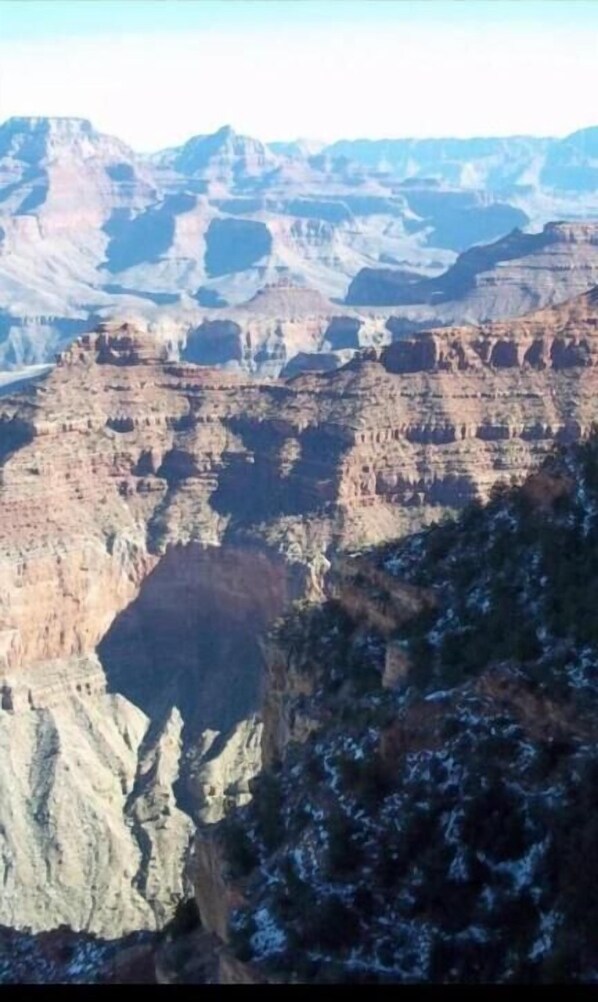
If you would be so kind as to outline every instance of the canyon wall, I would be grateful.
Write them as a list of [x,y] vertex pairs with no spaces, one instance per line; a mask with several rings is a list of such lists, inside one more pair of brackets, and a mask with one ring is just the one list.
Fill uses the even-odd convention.
[[556,442],[580,438],[596,420],[596,356],[598,317],[595,293],[508,324],[435,331],[362,354],[340,370],[261,382],[166,358],[160,343],[128,326],[108,326],[73,343],[46,379],[3,401],[0,417],[0,734],[4,747],[0,817],[4,895],[0,901],[0,922],[42,929],[64,921],[74,928],[118,931],[161,924],[185,889],[180,882],[194,819],[216,820],[228,804],[248,798],[247,780],[260,766],[260,715],[264,679],[260,639],[293,598],[323,596],[333,553],[401,535],[485,495],[497,479],[523,476]]

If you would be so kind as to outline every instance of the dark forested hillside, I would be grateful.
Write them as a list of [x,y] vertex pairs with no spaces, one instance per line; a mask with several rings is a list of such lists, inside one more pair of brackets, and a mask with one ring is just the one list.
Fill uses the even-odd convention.
[[264,713],[267,768],[255,782],[253,803],[229,816],[221,829],[231,879],[243,893],[245,904],[232,913],[232,939],[237,955],[274,979],[325,982],[350,981],[526,982],[595,981],[598,977],[598,714],[598,439],[595,433],[586,443],[555,452],[523,486],[497,485],[488,504],[468,508],[459,519],[339,564],[335,599],[322,606],[300,606],[276,628],[270,651],[270,699]]

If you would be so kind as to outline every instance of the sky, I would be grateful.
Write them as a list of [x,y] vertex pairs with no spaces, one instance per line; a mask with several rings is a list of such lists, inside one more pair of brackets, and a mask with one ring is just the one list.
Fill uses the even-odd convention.
[[211,132],[225,124],[266,141],[304,137],[319,139],[533,134],[560,136],[598,122],[598,0],[0,0],[0,122],[15,115],[88,117],[99,130],[116,135],[140,151],[150,151],[182,143],[192,135]]

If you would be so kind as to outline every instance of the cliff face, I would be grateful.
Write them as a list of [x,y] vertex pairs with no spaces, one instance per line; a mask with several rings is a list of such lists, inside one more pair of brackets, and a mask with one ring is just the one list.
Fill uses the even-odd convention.
[[595,339],[592,333],[597,326],[598,286],[581,296],[573,299],[556,308],[546,308],[517,319],[484,324],[474,327],[456,327],[427,331],[418,336],[406,337],[385,348],[382,355],[383,364],[388,371],[400,373],[480,370],[488,366],[494,369],[557,370],[586,368],[595,365]]
[[75,929],[87,929],[111,937],[123,930],[162,927],[185,890],[184,875],[186,850],[192,831],[190,819],[177,808],[172,789],[179,772],[182,720],[176,708],[152,722],[142,710],[120,694],[107,692],[104,675],[93,665],[63,661],[37,667],[37,677],[29,682],[25,699],[24,680],[3,685],[3,710],[0,714],[0,786],[2,790],[0,850],[3,862],[3,922],[17,928],[50,929],[64,923]]
[[[61,920],[77,928],[118,931],[159,922],[182,891],[178,863],[186,853],[190,815],[215,820],[227,804],[247,800],[247,781],[260,764],[258,719],[264,667],[259,638],[294,598],[324,596],[332,552],[402,535],[486,493],[497,478],[523,475],[557,441],[579,438],[596,420],[594,363],[597,328],[594,296],[507,326],[440,332],[371,353],[332,373],[303,374],[287,381],[257,383],[214,370],[167,360],[159,343],[129,327],[107,327],[74,343],[48,378],[15,397],[4,397],[0,422],[0,722],[19,783],[3,780],[4,880],[12,889],[0,902],[0,921],[43,928]],[[94,807],[94,776],[121,776],[104,810]],[[48,880],[35,867],[25,879],[19,853],[42,862],[54,853]],[[85,832],[78,831],[66,806],[73,801],[87,818]],[[388,679],[401,674],[395,655],[388,663]],[[264,745],[274,754],[277,740],[270,731]],[[65,768],[78,746],[80,766]],[[133,903],[129,911],[113,903],[128,897]],[[59,875],[67,857],[68,879]]]

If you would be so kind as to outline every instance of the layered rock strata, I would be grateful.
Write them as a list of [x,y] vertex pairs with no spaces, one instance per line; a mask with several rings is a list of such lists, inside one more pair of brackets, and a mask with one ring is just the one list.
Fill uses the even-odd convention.
[[356,275],[348,288],[347,303],[376,306],[395,306],[397,315],[416,318],[421,314],[433,313],[437,322],[449,323],[473,322],[518,316],[528,311],[564,301],[593,287],[598,279],[598,225],[594,222],[548,222],[539,233],[526,233],[516,229],[492,243],[471,247],[460,254],[455,263],[439,276],[427,277],[394,268],[365,268]]
[[[51,375],[18,395],[3,397],[0,426],[0,733],[3,744],[0,815],[4,894],[0,902],[0,921],[17,926],[49,927],[59,923],[111,934],[161,923],[184,890],[180,878],[193,818],[216,819],[228,804],[247,798],[247,780],[259,767],[259,719],[263,682],[261,636],[294,598],[323,596],[332,553],[403,534],[486,494],[496,479],[522,476],[556,441],[580,438],[596,420],[595,372],[598,320],[595,293],[509,324],[435,332],[366,353],[339,370],[262,383],[201,366],[169,361],[160,343],[130,327],[109,326],[81,338],[61,356]],[[394,661],[387,666],[389,686],[401,671]]]
[[[184,335],[180,353],[182,359],[204,365],[224,367],[231,371],[245,372],[261,378],[292,375],[304,370],[336,368],[350,359],[358,348],[387,345],[394,336],[387,311],[359,311],[349,307],[339,307],[314,290],[296,285],[283,278],[264,287],[249,301],[234,308],[204,311],[206,315]],[[410,330],[418,328],[416,323],[410,325]]]

